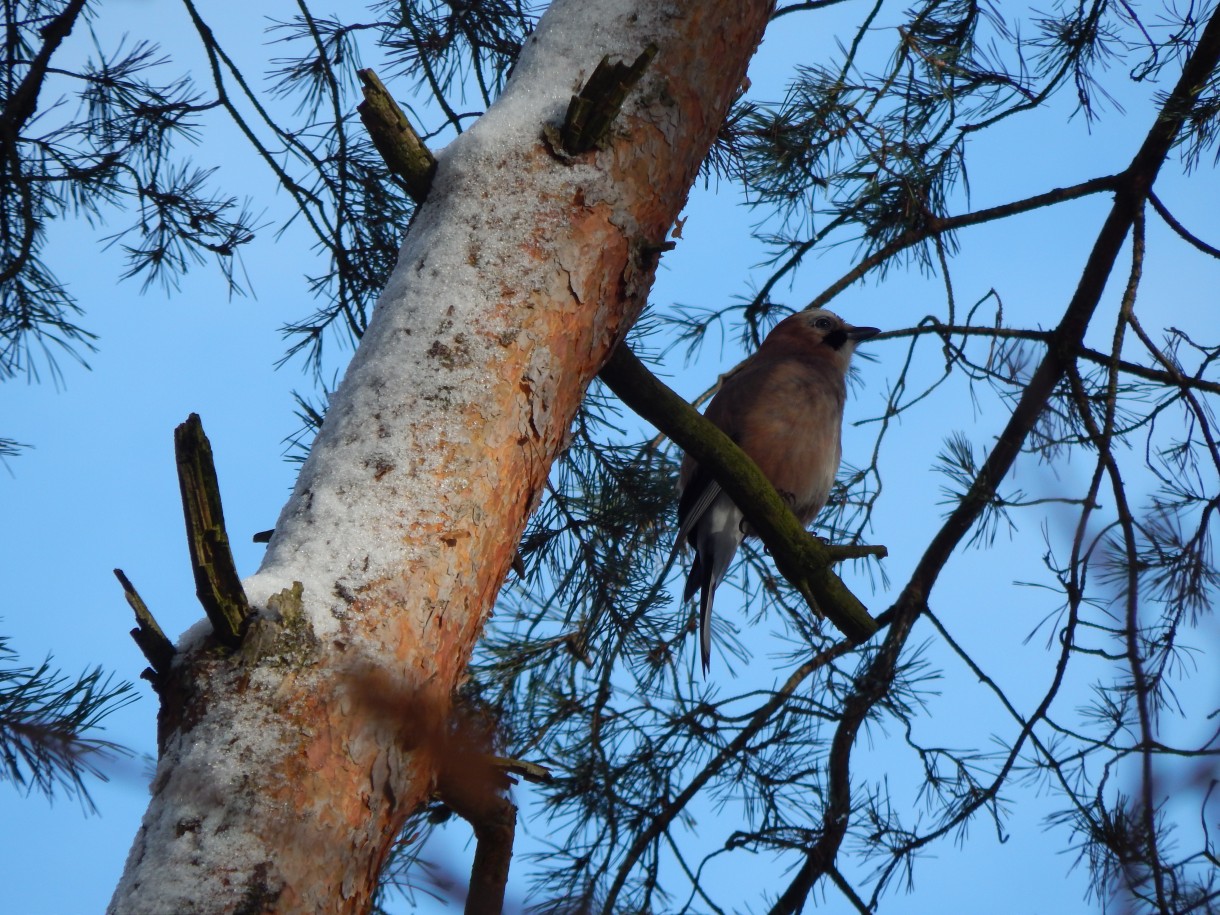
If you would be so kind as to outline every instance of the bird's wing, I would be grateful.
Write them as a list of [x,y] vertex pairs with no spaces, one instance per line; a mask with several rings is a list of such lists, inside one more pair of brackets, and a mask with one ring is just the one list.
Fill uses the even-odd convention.
[[687,542],[690,533],[722,491],[721,487],[705,469],[699,467],[681,493],[678,510],[680,525],[676,540],[679,545]]
[[[723,490],[710,471],[687,456],[684,461],[678,512],[680,526],[678,542],[683,544],[691,531]],[[749,359],[734,371],[734,377],[723,379],[719,390],[705,412],[705,417],[717,426],[736,443],[740,445],[740,418],[749,414],[756,392],[751,384],[741,384],[742,378],[752,373],[740,371],[749,365]]]

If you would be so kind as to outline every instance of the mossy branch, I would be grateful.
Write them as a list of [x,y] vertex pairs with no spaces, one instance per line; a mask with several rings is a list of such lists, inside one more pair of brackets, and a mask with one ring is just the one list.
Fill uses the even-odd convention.
[[657,45],[649,44],[631,65],[620,62],[611,63],[608,57],[603,57],[578,94],[571,97],[563,126],[559,133],[559,145],[566,154],[575,156],[603,146],[628,94],[657,53]]
[[[741,509],[752,529],[760,536],[770,552],[780,573],[800,592],[814,611],[825,615],[852,643],[863,643],[877,631],[878,625],[864,606],[828,568],[836,558],[831,550],[806,531],[756,464],[732,440],[650,372],[623,342],[619,344],[601,371],[600,377],[620,399],[710,470],[723,489]],[[885,547],[871,547],[866,550],[873,555],[886,556]]]
[[174,436],[178,473],[188,540],[198,597],[220,641],[231,647],[239,646],[245,622],[252,612],[236,569],[225,527],[218,483],[210,445],[197,414],[191,414],[186,422],[176,428]]
[[417,204],[422,204],[428,195],[437,166],[436,159],[410,124],[406,116],[373,70],[363,69],[358,71],[365,100],[359,104],[357,109],[374,145],[392,172],[403,181],[409,194]]

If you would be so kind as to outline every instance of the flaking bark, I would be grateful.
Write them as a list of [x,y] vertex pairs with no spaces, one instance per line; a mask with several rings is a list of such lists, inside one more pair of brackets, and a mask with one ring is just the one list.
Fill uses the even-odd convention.
[[[428,799],[446,765],[444,734],[454,693],[513,557],[515,546],[588,384],[643,308],[657,260],[639,253],[661,249],[765,28],[772,3],[683,0],[660,9],[646,0],[559,0],[540,21],[500,102],[439,156],[433,188],[412,224],[396,267],[272,537],[263,568],[244,583],[261,636],[236,654],[215,651],[216,638],[198,630],[180,646],[161,714],[161,754],[149,809],[110,907],[112,913],[282,912],[355,913],[369,910],[382,862],[407,818]],[[544,125],[559,126],[572,93],[603,57],[634,59],[651,41],[659,50],[617,118],[606,147],[570,164],[558,161],[542,139]],[[300,615],[291,621],[264,620],[271,596],[291,592],[300,581]]]

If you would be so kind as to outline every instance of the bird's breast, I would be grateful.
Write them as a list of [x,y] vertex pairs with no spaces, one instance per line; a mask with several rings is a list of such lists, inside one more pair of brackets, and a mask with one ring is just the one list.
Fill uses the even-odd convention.
[[[729,435],[751,457],[790,505],[803,524],[808,524],[824,506],[833,485],[840,459],[840,432],[846,391],[842,371],[831,361],[794,356],[767,357],[766,347],[728,376],[706,412],[706,416]],[[684,493],[698,466],[687,456],[684,460],[679,484]]]

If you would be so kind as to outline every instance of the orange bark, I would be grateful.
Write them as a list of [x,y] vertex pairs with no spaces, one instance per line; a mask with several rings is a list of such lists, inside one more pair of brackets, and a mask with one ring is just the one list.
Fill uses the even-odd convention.
[[[366,335],[365,346],[400,346],[427,362],[423,379],[402,402],[378,399],[376,372],[365,363],[351,370],[338,396],[361,406],[327,422],[297,490],[300,509],[281,518],[262,577],[275,577],[308,548],[348,570],[323,589],[307,583],[303,614],[257,623],[239,653],[228,655],[201,641],[179,653],[180,665],[162,691],[161,762],[149,811],[112,904],[113,912],[364,912],[370,907],[379,868],[407,816],[425,802],[453,763],[448,707],[514,555],[514,549],[588,384],[645,305],[660,245],[678,213],[764,29],[771,3],[681,0],[659,26],[653,3],[642,1],[636,17],[614,3],[615,21],[599,23],[597,46],[570,73],[572,92],[605,52],[631,60],[650,41],[660,50],[618,119],[607,149],[564,163],[549,150],[539,128],[520,144],[505,143],[498,168],[463,172],[462,145],[442,157],[433,191],[411,233],[439,232],[436,244],[449,244],[445,219],[474,220],[462,258],[471,271],[469,296],[458,293],[448,316]],[[369,521],[401,556],[392,569],[361,578],[368,556],[328,556],[332,536],[311,514],[313,503],[354,493],[375,496],[385,513]],[[431,241],[409,238],[391,288],[427,273]],[[352,442],[378,428],[422,444],[401,453],[358,452]],[[598,4],[562,2],[544,18],[529,53],[555,53],[545,19],[590,15]],[[287,575],[270,590],[292,586]],[[487,205],[463,211],[472,198]]]

